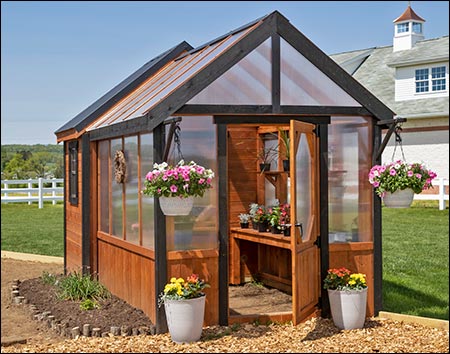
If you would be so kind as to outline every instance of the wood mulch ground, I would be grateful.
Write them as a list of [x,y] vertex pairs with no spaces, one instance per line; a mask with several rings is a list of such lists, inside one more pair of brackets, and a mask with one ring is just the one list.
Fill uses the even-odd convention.
[[367,318],[363,329],[351,330],[338,330],[330,319],[316,318],[296,326],[288,324],[255,325],[249,324],[230,326],[213,326],[204,328],[200,341],[189,344],[176,344],[172,342],[169,334],[126,336],[117,336],[98,338],[80,336],[74,340],[56,336],[45,329],[40,323],[30,319],[27,311],[23,308],[11,305],[10,290],[10,280],[15,278],[24,279],[23,275],[28,274],[29,278],[39,276],[46,266],[40,263],[13,261],[5,265],[2,257],[2,344],[4,334],[27,333],[25,344],[17,343],[1,347],[1,352],[28,353],[72,353],[76,352],[95,353],[135,353],[139,352],[196,353],[216,352],[225,353],[260,353],[264,352],[277,353],[291,352],[298,353],[340,352],[375,353],[449,353],[449,331],[420,325],[384,319]]

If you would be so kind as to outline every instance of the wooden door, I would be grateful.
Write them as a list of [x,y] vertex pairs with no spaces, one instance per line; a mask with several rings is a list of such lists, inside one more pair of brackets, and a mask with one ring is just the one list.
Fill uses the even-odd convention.
[[291,152],[290,163],[290,189],[291,219],[292,289],[292,322],[296,325],[312,314],[316,309],[318,305],[320,290],[320,255],[317,242],[319,235],[319,180],[318,139],[314,131],[315,125],[292,120],[290,124],[290,148]]

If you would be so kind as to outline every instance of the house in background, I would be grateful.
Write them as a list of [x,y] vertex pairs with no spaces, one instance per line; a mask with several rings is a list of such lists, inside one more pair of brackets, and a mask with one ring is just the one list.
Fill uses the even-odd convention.
[[[431,169],[437,173],[438,177],[449,178],[449,36],[445,36],[426,40],[424,34],[425,20],[414,12],[409,4],[404,13],[394,20],[394,30],[393,45],[385,47],[376,47],[331,55],[330,57],[349,73],[400,117],[408,119],[402,125],[401,135],[403,151],[407,162],[423,162]],[[395,139],[391,138],[382,156],[382,161],[387,162],[392,160],[395,144]],[[395,150],[395,160],[403,156],[399,145]],[[425,192],[438,193],[437,187]]]

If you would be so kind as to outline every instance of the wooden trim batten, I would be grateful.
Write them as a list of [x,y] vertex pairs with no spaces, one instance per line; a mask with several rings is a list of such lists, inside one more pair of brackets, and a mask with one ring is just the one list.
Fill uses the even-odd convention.
[[89,134],[87,133],[82,136],[82,174],[81,178],[82,182],[82,186],[81,190],[82,196],[82,270],[83,274],[89,274],[91,266],[90,259],[91,250],[90,229],[91,216],[90,209],[90,200],[91,202],[90,194],[91,190],[90,185],[91,168],[90,143]]
[[[154,277],[155,281],[155,294],[156,320],[155,324],[157,333],[165,333],[168,331],[164,307],[158,307],[158,296],[164,289],[164,287],[167,282],[167,256],[166,233],[166,219],[160,208],[159,198],[154,198],[154,226],[155,248],[155,273]],[[161,124],[153,130],[154,146],[153,145],[154,162],[160,163],[162,162],[165,145],[165,124]]]
[[[327,274],[327,271],[329,267],[329,219],[328,180],[328,125],[322,124],[317,126],[319,134],[319,162],[320,184],[319,191],[320,224],[319,228],[320,256],[320,284],[322,284]],[[330,312],[328,296],[327,291],[321,285],[321,295],[319,300],[319,304],[322,310],[322,314],[328,316]]]
[[218,145],[217,149],[218,157],[218,174],[219,178],[218,183],[219,197],[218,202],[219,206],[219,324],[224,326],[228,325],[228,317],[229,305],[228,292],[229,276],[228,251],[229,247],[228,200],[228,195],[227,148],[227,125],[223,124],[219,124],[217,127],[217,135]]

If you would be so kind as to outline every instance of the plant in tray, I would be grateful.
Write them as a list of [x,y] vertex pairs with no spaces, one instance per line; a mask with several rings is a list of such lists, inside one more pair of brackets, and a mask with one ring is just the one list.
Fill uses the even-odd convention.
[[251,218],[251,215],[249,214],[242,213],[238,215],[240,216],[239,217],[241,228],[248,228],[249,223]]
[[290,236],[291,223],[290,222],[290,205],[289,203],[285,203],[280,205],[280,219],[279,221],[280,227],[283,232],[285,236]]
[[260,168],[261,172],[268,171],[270,171],[270,166],[273,161],[277,159],[278,155],[278,151],[277,147],[267,147],[263,146],[259,151],[257,157],[260,163]]
[[271,227],[271,232],[277,234],[281,233],[280,219],[281,215],[281,209],[279,205],[271,206],[268,210],[268,220]]

